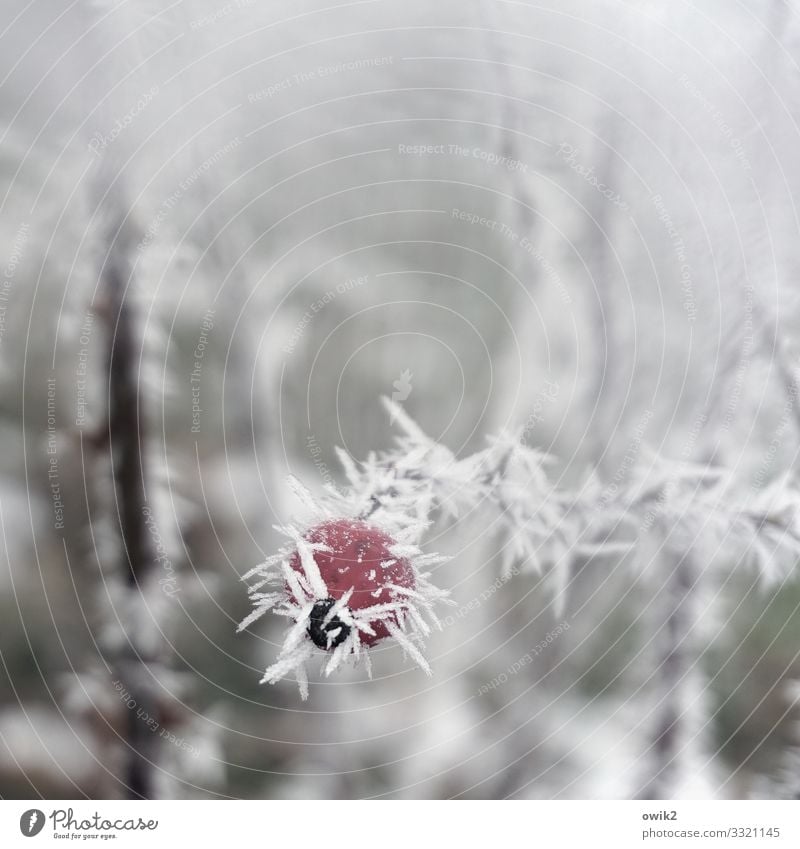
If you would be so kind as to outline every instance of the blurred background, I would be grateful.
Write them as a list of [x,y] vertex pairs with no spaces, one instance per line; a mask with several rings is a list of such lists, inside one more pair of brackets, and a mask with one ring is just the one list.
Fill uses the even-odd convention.
[[[258,685],[280,644],[283,623],[267,617],[240,635],[235,628],[250,608],[240,577],[279,546],[275,525],[297,510],[285,479],[295,473],[312,491],[343,482],[334,446],[358,458],[392,445],[396,434],[379,397],[395,394],[423,429],[462,457],[503,428],[524,427],[528,444],[554,455],[551,476],[566,489],[594,474],[604,486],[619,486],[647,449],[671,460],[724,465],[747,493],[796,470],[800,416],[796,404],[800,65],[800,18],[786,0],[607,1],[241,0],[82,0],[69,4],[4,0],[0,34],[0,654],[0,797],[113,798],[131,795],[131,741],[145,737],[149,794],[165,798],[479,798],[780,797],[800,791],[800,613],[794,561],[767,583],[739,557],[716,558],[689,634],[675,638],[685,654],[675,673],[663,640],[675,626],[674,545],[573,567],[564,611],[556,610],[536,573],[498,581],[498,548],[475,521],[440,522],[425,543],[454,556],[434,577],[458,602],[429,646],[430,680],[388,644],[374,649],[372,682],[358,669],[312,680],[310,700],[302,703],[292,682]],[[107,438],[113,404],[125,409],[110,444],[142,450],[138,463],[154,565],[137,588],[126,580],[124,523]],[[121,316],[132,336],[133,401],[118,398],[126,375],[108,376],[108,351]],[[666,704],[678,742],[657,729]]]

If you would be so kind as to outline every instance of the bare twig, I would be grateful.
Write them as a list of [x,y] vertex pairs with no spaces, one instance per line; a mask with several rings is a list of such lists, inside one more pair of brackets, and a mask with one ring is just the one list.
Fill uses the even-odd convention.
[[[107,365],[108,381],[108,441],[121,545],[121,570],[125,573],[132,608],[144,603],[141,594],[143,584],[154,563],[154,554],[146,525],[146,464],[142,448],[145,440],[145,425],[137,376],[142,343],[137,337],[132,307],[126,297],[128,280],[126,243],[117,232],[105,269],[105,312],[109,325]],[[137,706],[129,710],[126,726],[127,760],[124,779],[129,798],[153,798],[152,766],[154,757],[154,736],[147,724],[139,718],[140,709],[158,723],[158,705],[153,693],[147,664],[154,661],[137,643],[134,635],[126,634],[125,647],[115,661],[119,676]]]

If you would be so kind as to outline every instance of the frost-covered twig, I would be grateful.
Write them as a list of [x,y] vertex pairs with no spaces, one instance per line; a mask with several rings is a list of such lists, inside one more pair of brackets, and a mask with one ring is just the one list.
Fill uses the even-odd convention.
[[292,483],[308,514],[304,520],[279,528],[290,540],[277,554],[246,574],[253,610],[239,626],[244,629],[270,611],[291,621],[278,661],[267,669],[263,680],[272,683],[294,671],[304,699],[308,694],[306,663],[318,650],[324,653],[326,675],[348,660],[368,659],[367,648],[391,635],[425,671],[430,671],[419,650],[429,630],[425,617],[437,624],[433,608],[448,595],[432,586],[427,568],[442,559],[420,551],[421,536],[437,514],[455,518],[468,511],[490,510],[489,528],[501,536],[504,572],[531,570],[548,576],[557,605],[563,607],[572,561],[577,558],[619,558],[635,550],[657,522],[672,538],[683,534],[687,542],[708,534],[715,547],[733,541],[740,555],[743,544],[764,577],[775,578],[782,572],[780,553],[793,566],[800,551],[799,492],[786,480],[744,499],[727,470],[687,462],[669,463],[656,456],[636,467],[629,480],[609,494],[592,475],[577,492],[557,488],[545,472],[551,458],[523,444],[513,432],[492,437],[487,448],[461,460],[424,433],[399,405],[385,401],[402,432],[395,448],[357,463],[341,450],[339,454],[349,485],[344,491],[331,487],[317,500],[297,480]]
[[728,468],[688,462],[671,462],[654,455],[649,466],[642,465],[634,470],[633,479],[623,495],[626,524],[635,531],[637,541],[660,518],[667,533],[686,542],[695,538],[706,540],[714,551],[731,550],[738,560],[751,565],[766,583],[772,584],[785,578],[795,567],[800,556],[800,490],[790,474],[777,478],[762,489],[747,488]]
[[432,626],[439,627],[433,606],[447,600],[447,593],[434,587],[428,569],[447,558],[421,553],[421,537],[437,512],[450,518],[488,505],[494,514],[497,530],[514,529],[508,540],[505,568],[510,571],[516,559],[536,565],[536,548],[546,540],[553,542],[568,524],[564,514],[568,502],[552,489],[544,472],[546,457],[507,434],[491,440],[488,448],[462,460],[426,435],[399,405],[385,401],[402,431],[395,449],[381,454],[372,453],[360,464],[340,450],[339,454],[349,484],[345,491],[328,487],[322,499],[315,499],[296,481],[292,483],[309,516],[281,529],[291,540],[283,549],[247,574],[253,610],[239,627],[246,628],[269,610],[292,620],[277,662],[267,669],[263,680],[272,683],[295,671],[303,698],[308,697],[306,662],[319,650],[327,655],[325,669],[327,675],[345,660],[369,659],[367,649],[381,639],[392,636],[426,673],[430,671],[420,649]]

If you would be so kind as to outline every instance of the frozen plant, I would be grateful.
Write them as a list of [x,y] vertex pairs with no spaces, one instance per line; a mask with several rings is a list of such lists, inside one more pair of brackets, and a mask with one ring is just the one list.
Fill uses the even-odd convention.
[[450,517],[488,505],[495,511],[498,530],[517,530],[508,538],[506,567],[509,571],[515,561],[536,562],[536,550],[564,521],[564,503],[555,497],[543,468],[547,458],[509,434],[490,440],[489,448],[461,460],[422,431],[396,402],[385,400],[392,420],[398,422],[403,432],[394,449],[381,454],[372,453],[359,465],[343,452],[338,452],[350,486],[342,491],[329,485],[318,500],[297,480],[290,480],[307,513],[303,519],[278,528],[290,540],[280,551],[246,574],[253,610],[238,627],[243,630],[269,611],[291,620],[277,661],[267,668],[262,681],[273,683],[294,672],[303,698],[309,696],[306,662],[321,651],[327,676],[344,662],[363,659],[370,675],[369,648],[381,640],[393,637],[428,675],[431,670],[421,651],[432,627],[441,628],[434,609],[437,603],[451,603],[446,592],[433,586],[430,569],[448,558],[422,552],[421,538],[437,512]]
[[[439,627],[435,605],[449,602],[448,593],[434,586],[430,570],[447,558],[422,552],[422,535],[436,517],[461,518],[480,510],[487,514],[486,529],[499,536],[504,574],[532,571],[547,576],[556,609],[563,608],[573,560],[620,558],[636,552],[635,562],[647,563],[646,550],[666,543],[676,558],[676,593],[666,592],[667,622],[660,628],[658,671],[650,685],[659,695],[659,706],[647,748],[644,795],[670,796],[682,773],[688,725],[685,703],[703,688],[694,645],[684,644],[680,634],[693,627],[701,575],[685,576],[693,552],[704,542],[712,551],[731,544],[743,562],[750,561],[767,582],[780,580],[795,564],[800,547],[797,488],[787,479],[775,481],[761,490],[743,491],[725,467],[672,461],[647,453],[638,458],[626,480],[609,490],[591,473],[575,492],[557,487],[547,475],[548,455],[523,443],[522,434],[508,432],[489,438],[486,449],[461,459],[423,432],[400,406],[386,399],[390,417],[402,430],[394,449],[370,454],[361,464],[339,450],[348,485],[341,490],[329,484],[318,499],[293,478],[291,484],[306,510],[303,518],[279,528],[289,540],[281,550],[245,575],[253,608],[238,628],[242,631],[269,611],[290,620],[279,656],[266,670],[262,681],[272,684],[294,673],[303,699],[308,698],[307,662],[320,655],[326,676],[347,662],[363,660],[370,675],[369,649],[382,639],[395,639],[428,675],[431,671],[422,651],[432,627]],[[661,570],[647,569],[645,576],[660,593]],[[687,693],[677,683],[685,681],[692,684]]]

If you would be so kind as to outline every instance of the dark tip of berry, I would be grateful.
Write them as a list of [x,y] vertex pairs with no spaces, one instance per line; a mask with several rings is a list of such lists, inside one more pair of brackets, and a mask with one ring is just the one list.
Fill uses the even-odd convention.
[[[341,621],[336,614],[323,626],[323,621],[335,602],[334,598],[329,598],[316,602],[311,612],[307,633],[314,644],[318,647],[325,650],[337,648],[348,637],[351,627]],[[340,629],[329,645],[328,634],[336,629]]]

